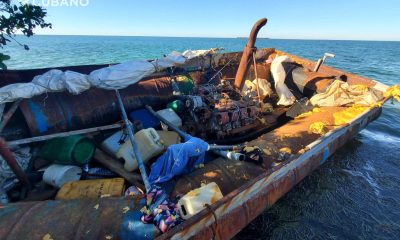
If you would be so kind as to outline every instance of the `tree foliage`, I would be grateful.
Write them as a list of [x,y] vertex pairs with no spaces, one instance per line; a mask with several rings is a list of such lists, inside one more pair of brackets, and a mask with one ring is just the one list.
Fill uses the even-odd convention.
[[[44,19],[47,14],[46,10],[40,6],[24,3],[18,2],[14,3],[10,0],[0,0],[0,48],[4,48],[7,43],[13,40],[26,50],[29,50],[29,47],[20,43],[15,39],[16,33],[21,33],[28,37],[34,35],[34,29],[38,27],[43,28],[50,28],[53,26],[51,24],[46,22]],[[10,56],[0,53],[0,69],[6,69],[5,61],[10,59]]]

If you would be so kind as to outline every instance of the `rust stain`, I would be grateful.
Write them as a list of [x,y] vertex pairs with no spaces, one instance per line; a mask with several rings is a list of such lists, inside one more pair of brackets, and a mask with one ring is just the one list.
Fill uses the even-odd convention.
[[202,174],[206,177],[210,178],[214,178],[219,175],[215,172],[213,170],[212,172],[208,172],[204,174]]

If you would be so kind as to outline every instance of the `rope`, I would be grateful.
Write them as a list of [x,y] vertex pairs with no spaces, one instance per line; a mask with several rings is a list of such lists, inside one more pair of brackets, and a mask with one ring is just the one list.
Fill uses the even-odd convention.
[[211,207],[209,204],[205,204],[206,209],[210,211],[212,214],[215,220],[215,226],[213,227],[211,226],[213,234],[213,239],[219,239],[217,234],[218,222],[217,216],[215,212]]

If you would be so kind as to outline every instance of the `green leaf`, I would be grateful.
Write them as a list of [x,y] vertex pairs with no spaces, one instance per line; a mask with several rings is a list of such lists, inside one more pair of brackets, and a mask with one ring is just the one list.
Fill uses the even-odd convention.
[[0,69],[5,70],[7,70],[7,66],[1,61],[0,62]]
[[0,62],[2,62],[10,59],[10,57],[11,56],[7,55],[0,53]]

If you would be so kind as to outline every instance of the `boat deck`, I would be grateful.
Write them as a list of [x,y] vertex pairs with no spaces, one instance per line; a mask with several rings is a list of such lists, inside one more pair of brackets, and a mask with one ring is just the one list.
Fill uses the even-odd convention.
[[343,122],[343,114],[347,116],[348,122],[363,113],[368,108],[358,108],[354,111],[354,107],[323,107],[310,112],[308,112],[269,132],[247,143],[247,146],[255,146],[260,148],[264,151],[263,162],[260,166],[250,162],[237,162],[223,158],[219,158],[205,164],[204,168],[198,169],[186,176],[182,176],[178,181],[172,196],[183,194],[193,189],[200,187],[202,183],[216,182],[224,195],[229,193],[263,173],[272,169],[280,157],[283,165],[285,160],[289,161],[293,157],[301,155],[307,150],[307,146],[321,137],[323,135],[310,131],[310,127],[313,123],[320,122],[324,123],[323,134],[347,124]]

